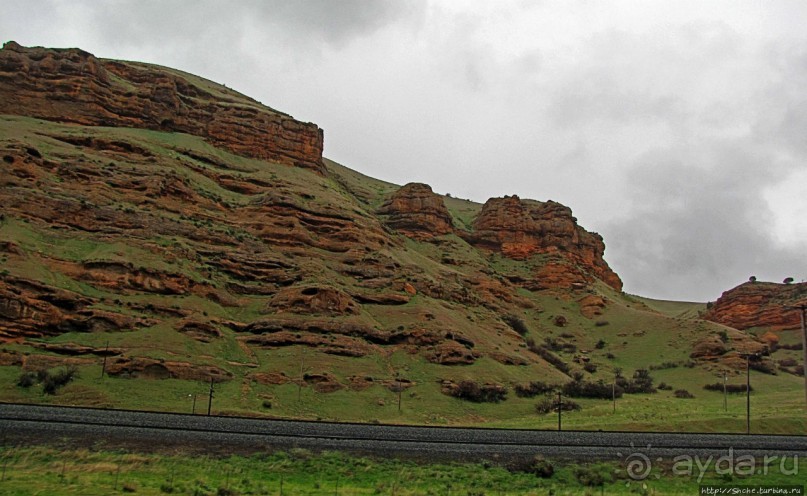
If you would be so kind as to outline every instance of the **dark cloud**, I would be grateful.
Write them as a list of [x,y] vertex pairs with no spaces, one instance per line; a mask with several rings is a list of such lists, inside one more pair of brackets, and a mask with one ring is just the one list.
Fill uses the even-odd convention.
[[[284,38],[304,46],[314,43],[325,43],[339,46],[348,43],[355,38],[368,35],[385,26],[422,10],[418,3],[389,0],[310,0],[306,1],[260,0],[225,2],[214,0],[199,0],[192,2],[167,2],[160,0],[126,0],[115,2],[92,2],[93,24],[104,33],[104,38],[132,43],[138,40],[144,43],[169,42],[173,44],[189,41],[198,41],[197,49],[203,51],[210,47],[206,43],[217,39],[226,42],[243,37],[246,26],[255,26],[264,31],[281,32]],[[250,46],[246,39],[245,48],[261,51],[272,47]]]
[[609,258],[632,292],[670,299],[715,300],[722,292],[756,275],[762,280],[780,280],[789,275],[807,273],[801,251],[778,246],[770,229],[774,213],[763,196],[764,189],[783,181],[790,169],[783,166],[768,166],[773,160],[765,150],[755,150],[753,142],[734,141],[717,148],[692,150],[674,149],[657,150],[645,155],[628,170],[629,188],[633,195],[628,201],[630,216],[604,226]]

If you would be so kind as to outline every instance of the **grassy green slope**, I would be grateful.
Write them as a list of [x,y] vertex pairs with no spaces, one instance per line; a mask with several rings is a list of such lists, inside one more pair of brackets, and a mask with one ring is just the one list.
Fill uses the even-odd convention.
[[[0,135],[6,148],[20,142],[35,149],[53,165],[8,188],[15,200],[28,196],[77,202],[172,228],[150,232],[127,230],[89,231],[45,219],[36,208],[6,213],[0,224],[0,242],[14,243],[19,252],[0,252],[4,276],[36,280],[95,299],[92,308],[155,321],[151,325],[113,332],[66,332],[51,338],[7,339],[3,351],[40,357],[39,362],[54,365],[71,358],[36,347],[45,342],[125,349],[125,355],[216,366],[233,374],[232,380],[216,385],[215,413],[358,421],[509,426],[553,428],[555,417],[535,415],[535,398],[517,398],[511,387],[535,380],[561,384],[570,378],[527,349],[526,340],[542,343],[548,337],[574,346],[577,350],[557,352],[575,371],[583,371],[574,358],[586,354],[597,370],[583,373],[587,380],[610,382],[618,368],[628,376],[634,369],[652,367],[654,379],[694,393],[695,399],[677,399],[671,391],[620,398],[615,414],[610,400],[580,400],[584,410],[566,415],[567,428],[744,431],[744,402],[733,396],[725,412],[721,394],[704,391],[701,387],[722,377],[723,369],[710,363],[687,367],[694,342],[723,328],[697,319],[698,304],[662,302],[621,294],[604,285],[574,292],[513,290],[522,303],[466,304],[458,297],[442,298],[419,293],[403,306],[365,304],[357,316],[332,318],[384,330],[425,328],[458,333],[473,341],[482,356],[471,365],[441,365],[429,362],[421,351],[405,346],[380,346],[376,353],[360,357],[337,356],[296,344],[270,348],[243,345],[238,332],[220,324],[221,337],[204,343],[176,330],[182,317],[156,314],[154,308],[174,309],[196,319],[248,323],[274,315],[267,309],[273,294],[237,294],[228,289],[235,279],[201,255],[210,249],[267,254],[294,262],[303,276],[299,284],[323,284],[351,291],[369,291],[366,283],[339,271],[345,255],[312,246],[288,246],[269,243],[248,223],[256,197],[223,187],[220,176],[274,185],[302,209],[348,213],[370,226],[377,222],[374,212],[398,186],[379,181],[327,160],[327,178],[302,170],[235,156],[191,136],[132,129],[68,126],[19,117],[0,117]],[[14,385],[22,370],[16,365],[0,365],[0,400],[190,412],[196,394],[198,412],[205,408],[207,384],[194,380],[101,377],[102,359],[92,356],[78,356],[79,377],[54,395],[44,395],[39,387],[24,389]],[[475,250],[457,236],[446,236],[437,243],[421,243],[388,232],[389,243],[367,255],[397,263],[396,280],[426,283],[461,292],[467,279],[490,273],[495,281],[504,275],[529,274],[543,261],[517,262]],[[753,372],[755,431],[803,433],[801,382],[791,374],[766,375]],[[68,268],[88,261],[133,263],[137,268],[182,276],[207,290],[172,295],[108,286],[77,276]],[[466,402],[441,394],[441,382],[464,380],[504,384],[510,391],[506,401],[496,404]],[[178,179],[191,199],[159,197],[148,199],[115,183],[114,177]],[[345,387],[356,377],[372,377],[370,385],[323,393],[295,383],[301,371],[306,374],[329,373]],[[129,143],[149,152],[147,157],[72,145],[54,137],[84,137]],[[457,226],[468,229],[481,205],[463,200],[445,198]],[[103,171],[90,185],[60,172],[60,163]],[[603,314],[590,319],[582,315],[579,300],[593,294],[607,300]],[[530,330],[523,338],[502,322],[506,314],[518,315]],[[255,380],[255,373],[283,373],[293,381],[275,386]],[[386,386],[399,374],[416,384],[402,393],[399,413],[398,394]],[[493,352],[522,358],[527,365],[506,365],[490,357]],[[553,324],[561,314],[568,320],[564,328]],[[735,370],[731,381],[743,380]]]

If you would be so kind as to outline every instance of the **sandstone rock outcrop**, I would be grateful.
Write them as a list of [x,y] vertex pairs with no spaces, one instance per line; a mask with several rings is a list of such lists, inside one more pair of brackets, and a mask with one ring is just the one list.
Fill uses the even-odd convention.
[[536,254],[545,254],[558,256],[580,266],[615,289],[621,290],[622,284],[620,279],[610,268],[603,258],[605,246],[601,236],[595,233],[591,233],[580,227],[569,208],[553,201],[541,202],[529,200],[522,200],[516,195],[500,198],[492,198],[487,201],[473,224],[473,232],[467,235],[468,242],[478,247],[501,253],[507,257],[520,260],[527,259]]
[[211,381],[219,383],[233,379],[233,373],[215,366],[207,365],[196,365],[188,362],[168,361],[142,357],[121,357],[107,362],[106,371],[109,375],[123,377],[139,377],[153,379],[166,379],[170,378],[200,381],[205,382]]
[[454,229],[452,218],[441,197],[433,192],[430,186],[422,183],[410,183],[397,190],[391,197],[379,210],[379,214],[386,216],[385,224],[397,231],[411,238],[422,240],[451,233]]
[[279,313],[284,312],[337,316],[335,315],[354,315],[360,312],[361,307],[351,296],[338,289],[326,286],[284,287],[270,302],[268,308]]
[[807,304],[807,283],[783,284],[764,282],[746,282],[728,291],[724,292],[718,300],[714,302],[704,315],[705,319],[742,330],[754,327],[766,327],[774,330],[795,329],[800,327],[800,319],[799,310],[791,307],[798,304]]
[[96,300],[65,290],[53,287],[34,280],[5,276],[0,279],[0,340],[22,337],[37,338],[60,335],[69,332],[94,332],[128,330],[153,325],[153,321],[91,307]]
[[0,52],[0,114],[13,114],[84,125],[129,127],[181,132],[203,137],[214,145],[243,156],[268,160],[322,172],[323,131],[313,124],[300,122],[233,91],[222,91],[200,78],[169,69],[140,63],[103,60],[79,49],[50,49],[38,47],[28,48],[9,41]]

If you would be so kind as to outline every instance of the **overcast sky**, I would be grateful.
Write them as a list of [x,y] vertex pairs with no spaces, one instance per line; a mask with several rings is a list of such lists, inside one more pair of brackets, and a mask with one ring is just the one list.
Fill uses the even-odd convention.
[[582,226],[605,237],[606,259],[624,280],[626,292],[664,299],[709,301],[752,276],[781,283],[786,276],[807,279],[807,16],[807,3],[802,0],[654,1],[404,1],[335,0],[271,1],[63,1],[3,0],[0,37],[29,46],[80,47],[100,57],[145,61],[178,68],[226,85],[325,130],[325,156],[368,175],[401,184],[414,181],[429,183],[435,191],[478,201],[509,194],[540,200],[553,199],[571,207]]

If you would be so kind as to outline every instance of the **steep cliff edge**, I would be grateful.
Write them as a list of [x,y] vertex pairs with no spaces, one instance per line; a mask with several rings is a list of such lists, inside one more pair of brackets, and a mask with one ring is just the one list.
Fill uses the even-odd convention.
[[242,156],[267,160],[322,172],[323,131],[313,124],[300,122],[285,114],[273,110],[251,99],[205,80],[171,69],[141,63],[103,60],[79,49],[26,48],[14,42],[7,42],[0,51],[0,114],[21,115],[55,121],[94,126],[128,127],[186,133],[202,137],[212,144]]
[[790,307],[794,305],[807,303],[807,283],[781,284],[757,281],[744,283],[723,293],[719,299],[711,305],[704,316],[705,319],[742,330],[754,327],[766,327],[774,330],[795,329],[800,327],[800,321],[799,310]]
[[[473,224],[473,232],[467,234],[466,238],[473,246],[502,253],[506,257],[518,260],[524,260],[536,254],[553,255],[563,262],[552,264],[556,267],[568,265],[562,272],[575,272],[575,265],[585,273],[593,275],[618,291],[622,290],[622,282],[617,274],[612,271],[603,257],[605,246],[601,236],[587,231],[578,225],[569,208],[554,201],[541,202],[530,200],[521,200],[517,195],[493,198],[487,201]],[[582,278],[578,276],[557,278],[562,286]]]
[[442,197],[434,193],[429,185],[418,183],[409,183],[398,190],[381,208],[378,213],[386,217],[385,224],[403,234],[416,239],[426,239],[453,232],[454,228],[450,213],[445,205]]

